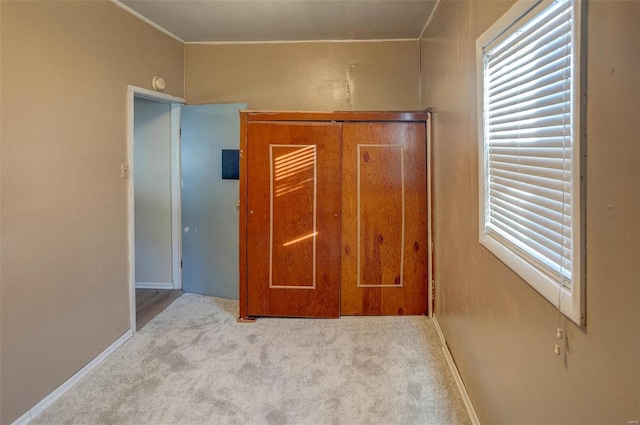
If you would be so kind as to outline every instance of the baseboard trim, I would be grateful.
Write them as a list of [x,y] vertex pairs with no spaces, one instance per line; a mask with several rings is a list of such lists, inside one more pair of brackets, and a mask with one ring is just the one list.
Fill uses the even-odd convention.
[[453,376],[462,399],[472,424],[475,425],[481,425],[478,417],[457,367],[450,352],[446,343],[446,340],[435,314],[432,317],[437,332],[442,344],[442,350],[448,365]]
[[29,423],[32,419],[30,411],[27,412],[11,424],[14,425],[25,425]]
[[130,329],[121,336],[102,352],[76,373],[52,392],[39,402],[27,412],[15,421],[12,425],[27,425],[53,403],[73,387],[78,382],[92,370],[102,363],[107,357],[125,343],[133,334],[132,330]]
[[138,289],[174,289],[174,287],[173,283],[166,283],[146,282],[136,282],[135,284],[135,288]]

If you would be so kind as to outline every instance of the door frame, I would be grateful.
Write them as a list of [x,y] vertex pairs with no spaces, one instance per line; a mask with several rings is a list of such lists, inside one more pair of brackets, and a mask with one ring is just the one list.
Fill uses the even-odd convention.
[[429,318],[433,318],[435,307],[435,283],[434,260],[434,231],[433,208],[433,166],[432,143],[432,121],[433,115],[430,109],[425,110],[427,116],[425,134],[426,132],[426,164],[427,168],[426,172],[427,180],[427,226],[428,248],[427,275],[427,287],[428,299],[427,314]]
[[181,173],[180,166],[180,114],[181,106],[186,103],[185,99],[130,85],[127,89],[127,152],[128,180],[127,184],[128,200],[128,248],[129,270],[129,302],[131,331],[135,334],[136,330],[135,274],[135,219],[134,196],[134,133],[135,125],[134,102],[135,98],[141,98],[161,103],[170,104],[171,140],[171,171],[172,255],[173,289],[181,289],[182,285],[181,278],[181,231],[180,180]]

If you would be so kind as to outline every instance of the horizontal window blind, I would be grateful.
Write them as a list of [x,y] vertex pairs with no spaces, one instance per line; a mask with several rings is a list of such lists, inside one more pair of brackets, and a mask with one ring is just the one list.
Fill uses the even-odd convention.
[[573,252],[572,241],[572,163],[578,159],[572,157],[574,139],[573,106],[573,10],[571,0],[557,0],[507,37],[485,47],[483,52],[484,104],[483,119],[486,179],[485,190],[485,232],[570,290]]

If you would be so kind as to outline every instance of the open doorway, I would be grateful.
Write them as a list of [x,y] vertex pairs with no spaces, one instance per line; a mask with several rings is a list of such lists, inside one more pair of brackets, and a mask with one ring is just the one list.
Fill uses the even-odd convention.
[[180,175],[180,108],[185,99],[130,86],[128,92],[128,164],[123,165],[123,178],[129,178],[129,215],[130,302],[131,328],[134,333],[181,294],[182,284],[181,259]]

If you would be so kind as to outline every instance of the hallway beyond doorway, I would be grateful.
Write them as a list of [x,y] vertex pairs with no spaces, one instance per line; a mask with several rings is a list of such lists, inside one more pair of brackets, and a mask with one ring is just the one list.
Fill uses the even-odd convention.
[[136,299],[136,331],[138,331],[148,323],[152,319],[160,313],[174,301],[183,294],[183,290],[140,289],[136,289],[135,293]]

